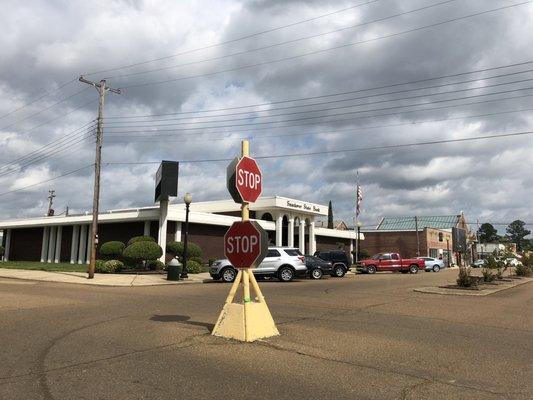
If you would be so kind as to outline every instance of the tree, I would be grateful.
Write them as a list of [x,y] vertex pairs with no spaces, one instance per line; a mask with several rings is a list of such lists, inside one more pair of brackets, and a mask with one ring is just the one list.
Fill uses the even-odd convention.
[[492,224],[488,223],[483,223],[480,227],[477,232],[478,238],[479,236],[479,241],[483,243],[492,242],[498,241],[500,237],[499,236],[496,229]]
[[524,238],[532,232],[529,230],[525,229],[525,222],[520,220],[516,220],[511,222],[505,231],[507,232],[506,236],[511,242],[516,243],[518,251],[522,251],[525,246],[527,246],[527,239]]
[[332,229],[333,229],[333,215],[332,202],[330,199],[328,207],[328,221],[327,228]]

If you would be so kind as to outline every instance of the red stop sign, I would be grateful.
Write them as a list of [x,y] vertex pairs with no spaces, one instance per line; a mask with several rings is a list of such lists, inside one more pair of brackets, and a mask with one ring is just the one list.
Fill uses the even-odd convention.
[[233,223],[224,236],[224,252],[226,257],[235,268],[254,268],[258,266],[264,258],[268,250],[268,236],[265,230],[255,221],[239,221]]
[[240,159],[235,159],[228,167],[227,173],[228,183],[228,189],[233,198],[237,202],[244,202],[253,203],[258,199],[262,191],[262,176],[261,171],[256,161],[249,157],[244,156]]

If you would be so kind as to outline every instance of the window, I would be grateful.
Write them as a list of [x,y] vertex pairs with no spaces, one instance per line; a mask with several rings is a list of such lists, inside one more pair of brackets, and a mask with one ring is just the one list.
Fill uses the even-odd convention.
[[397,254],[392,254],[391,257],[391,259],[395,260],[399,260],[399,255]]
[[268,250],[266,257],[280,257],[281,255],[278,250],[272,249],[274,250]]
[[438,258],[438,249],[429,249],[429,257],[434,258]]
[[389,260],[391,259],[391,255],[389,254],[381,254],[380,257],[381,260]]
[[439,239],[439,242],[443,242],[443,233],[441,232],[440,231],[438,235]]
[[288,249],[284,250],[289,256],[300,256],[303,254],[297,249]]

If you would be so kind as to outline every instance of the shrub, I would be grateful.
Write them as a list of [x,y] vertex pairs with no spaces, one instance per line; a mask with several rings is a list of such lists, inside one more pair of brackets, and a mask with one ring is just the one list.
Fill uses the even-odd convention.
[[103,273],[115,273],[120,271],[124,266],[124,265],[121,261],[117,260],[108,260],[103,263],[97,264],[96,268],[96,272]]
[[103,269],[103,266],[106,261],[107,260],[98,259],[96,260],[95,261],[95,272],[100,272],[101,269]]
[[202,258],[200,257],[188,257],[188,262],[190,261],[194,261],[198,263],[203,266],[204,264],[204,262]]
[[160,246],[156,243],[152,241],[138,241],[131,244],[124,250],[123,255],[125,257],[136,262],[152,260],[159,259],[162,255],[162,250]]
[[131,238],[127,243],[128,248],[131,244],[139,242],[156,242],[154,238],[150,236],[138,236]]
[[165,264],[159,260],[149,260],[146,265],[147,268],[151,270],[161,270],[165,268]]
[[[181,260],[183,256],[183,248],[184,246],[183,242],[168,242],[167,245],[167,251],[175,256],[178,256]],[[190,242],[188,244],[188,258],[197,257],[202,257],[203,253],[201,247],[194,243]]]
[[113,259],[117,259],[121,257],[125,248],[125,243],[118,241],[110,241],[102,244],[99,250],[99,253],[103,258],[108,260]]
[[460,268],[459,270],[459,274],[456,282],[459,287],[470,287],[473,285],[473,281],[470,275],[470,273],[469,269],[465,268]]
[[195,274],[197,274],[203,272],[204,268],[203,268],[202,264],[192,260],[188,260],[186,265],[188,273]]
[[482,273],[484,282],[492,282],[494,279],[494,275],[491,270],[487,268],[483,268],[483,269]]
[[530,276],[532,272],[532,268],[529,266],[521,264],[518,264],[515,270],[517,276],[521,276],[525,277]]
[[5,252],[5,248],[4,247],[0,245],[0,257],[1,257],[3,256]]

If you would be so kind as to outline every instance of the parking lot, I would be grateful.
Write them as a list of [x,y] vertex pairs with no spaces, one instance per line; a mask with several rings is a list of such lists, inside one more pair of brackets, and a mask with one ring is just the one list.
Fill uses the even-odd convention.
[[220,399],[225,398],[244,399],[530,399],[533,395],[533,320],[531,316],[533,293],[531,283],[484,297],[441,296],[414,292],[413,288],[454,282],[458,270],[444,270],[438,273],[356,275],[318,280],[298,280],[288,283],[268,281],[260,283],[282,336],[251,344],[244,344],[210,336],[209,332],[219,313],[230,286],[219,282],[192,285],[124,288],[96,287],[3,279],[0,283],[0,338],[2,345],[0,371],[0,399]]

